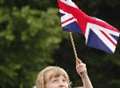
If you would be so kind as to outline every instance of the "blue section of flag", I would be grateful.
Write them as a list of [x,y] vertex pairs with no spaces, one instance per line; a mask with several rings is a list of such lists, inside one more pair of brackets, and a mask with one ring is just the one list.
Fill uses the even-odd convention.
[[116,36],[115,36],[111,34],[112,37],[117,41],[118,41],[120,37]]
[[74,23],[71,23],[63,27],[64,32],[65,31],[76,32],[81,32],[80,29],[80,28],[76,22],[72,22]]
[[60,13],[60,16],[64,16],[66,14]]
[[101,41],[103,40],[100,40],[96,34],[94,32],[90,31],[88,40],[87,45],[88,46],[94,48],[99,49],[106,52],[110,53],[114,53]]

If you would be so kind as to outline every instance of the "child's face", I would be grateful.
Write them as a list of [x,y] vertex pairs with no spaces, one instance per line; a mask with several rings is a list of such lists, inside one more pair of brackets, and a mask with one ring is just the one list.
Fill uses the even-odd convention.
[[46,82],[46,88],[68,88],[68,80],[66,80],[66,78],[62,75],[58,75],[60,76],[53,76],[50,80]]

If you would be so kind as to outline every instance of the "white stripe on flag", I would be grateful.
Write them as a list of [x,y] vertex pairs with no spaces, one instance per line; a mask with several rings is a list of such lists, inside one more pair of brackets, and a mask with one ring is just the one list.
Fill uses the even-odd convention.
[[70,20],[62,24],[62,28],[63,27],[71,23],[76,21],[76,19],[71,19],[73,20]]

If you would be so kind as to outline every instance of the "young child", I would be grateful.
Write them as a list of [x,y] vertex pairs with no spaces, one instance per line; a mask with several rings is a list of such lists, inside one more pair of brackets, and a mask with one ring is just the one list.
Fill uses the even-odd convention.
[[[37,77],[36,82],[36,88],[70,88],[70,80],[68,75],[66,71],[63,69],[59,67],[55,66],[49,66],[47,67],[41,71],[40,72]],[[76,59],[76,70],[79,75],[81,78],[83,83],[83,87],[79,87],[82,88],[93,88],[93,87],[87,73],[86,65],[78,59]]]

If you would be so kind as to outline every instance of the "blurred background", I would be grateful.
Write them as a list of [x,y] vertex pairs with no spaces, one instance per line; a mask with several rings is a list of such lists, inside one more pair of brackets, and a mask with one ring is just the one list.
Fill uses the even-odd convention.
[[[37,75],[40,70],[49,65],[56,65],[64,68],[69,74],[72,82],[72,86],[78,86],[82,85],[81,81],[76,72],[75,67],[75,60],[73,51],[68,32],[63,32],[60,23],[60,18],[58,14],[58,10],[56,4],[56,0],[0,0],[0,88],[32,88],[35,84],[35,80]],[[84,38],[81,34],[73,33],[75,44],[79,59],[80,57],[87,65],[88,73],[93,84],[94,88],[120,88],[120,40],[119,42],[115,54],[106,54],[105,52],[91,48],[86,47]],[[119,29],[120,29],[120,0],[74,0],[75,3],[86,13],[92,16],[97,17],[106,21]]]

